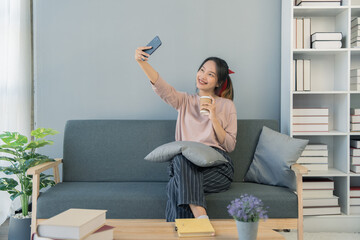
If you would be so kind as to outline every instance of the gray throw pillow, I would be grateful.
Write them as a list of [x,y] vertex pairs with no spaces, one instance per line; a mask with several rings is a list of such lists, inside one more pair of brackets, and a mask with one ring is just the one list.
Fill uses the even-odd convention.
[[225,163],[229,161],[221,154],[217,151],[211,147],[204,144],[198,142],[186,141],[175,141],[160,146],[155,149],[145,157],[145,160],[156,162],[163,162],[171,160],[175,156],[180,153],[190,161],[196,165],[202,167],[216,166]]
[[264,126],[261,133],[254,155],[253,161],[244,179],[246,181],[260,183],[270,185],[287,187],[293,190],[296,190],[296,177],[294,173],[291,169],[291,165],[295,163],[300,156],[307,144],[309,140],[298,139],[292,138],[286,135],[282,134]]

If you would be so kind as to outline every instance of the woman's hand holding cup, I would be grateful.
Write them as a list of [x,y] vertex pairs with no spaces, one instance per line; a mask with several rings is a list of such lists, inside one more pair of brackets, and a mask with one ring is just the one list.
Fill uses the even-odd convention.
[[146,50],[153,48],[151,47],[153,46],[146,46],[144,47],[138,47],[135,51],[135,60],[139,62],[140,61],[148,61],[148,58],[151,56],[147,53],[143,51]]

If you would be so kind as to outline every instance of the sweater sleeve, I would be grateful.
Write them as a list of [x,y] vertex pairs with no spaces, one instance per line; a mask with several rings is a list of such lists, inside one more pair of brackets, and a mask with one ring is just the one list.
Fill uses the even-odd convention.
[[228,123],[225,127],[224,129],[226,132],[225,138],[224,142],[219,146],[222,146],[227,152],[231,152],[235,149],[237,132],[237,116],[236,109],[233,103],[232,104],[231,111],[230,111],[228,120],[229,119]]
[[156,94],[168,104],[177,110],[180,108],[185,101],[187,94],[183,92],[179,92],[175,90],[175,88],[170,85],[159,75],[158,74],[158,78],[154,85],[152,83],[152,87]]

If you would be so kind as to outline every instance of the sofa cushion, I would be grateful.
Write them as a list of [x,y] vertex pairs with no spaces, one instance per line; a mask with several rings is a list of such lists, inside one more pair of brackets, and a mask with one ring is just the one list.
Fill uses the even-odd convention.
[[163,162],[171,160],[175,155],[181,154],[194,164],[198,166],[203,167],[216,166],[228,162],[228,160],[223,157],[224,156],[214,149],[202,143],[189,141],[175,141],[160,146],[155,149],[146,156],[145,160],[156,162]]
[[277,186],[287,187],[295,191],[296,189],[296,178],[295,174],[291,169],[291,165],[296,163],[297,160],[303,151],[309,140],[297,139],[291,137],[272,130],[264,126],[261,133],[252,164],[244,179],[246,181],[247,181]]
[[[107,219],[165,219],[166,198],[166,182],[64,182],[56,185],[40,195],[38,199],[38,206],[37,213],[39,219],[49,218],[57,214],[71,208],[107,209]],[[220,193],[210,194],[206,196],[207,206],[210,218],[231,218],[227,212],[227,206],[233,199],[237,198],[244,193],[250,193],[262,199],[265,205],[269,207],[269,218],[297,218],[297,197],[293,192],[285,188],[252,183],[233,183],[228,191]]]

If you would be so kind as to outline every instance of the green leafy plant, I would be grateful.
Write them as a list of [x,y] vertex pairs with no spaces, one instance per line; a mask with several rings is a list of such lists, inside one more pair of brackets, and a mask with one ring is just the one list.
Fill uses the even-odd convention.
[[[60,133],[50,128],[39,128],[31,132],[31,136],[33,136],[35,140],[28,142],[28,138],[16,132],[6,132],[0,134],[0,138],[4,144],[0,146],[0,161],[5,161],[11,163],[4,167],[0,167],[0,172],[2,172],[6,175],[16,175],[18,181],[12,178],[0,178],[0,191],[7,191],[10,195],[10,199],[13,200],[19,196],[21,200],[22,212],[23,217],[28,215],[28,208],[29,200],[32,194],[32,176],[26,174],[28,169],[37,165],[47,162],[55,161],[55,160],[44,155],[35,152],[36,149],[48,145],[52,145],[54,141],[45,140],[44,138],[49,135],[54,135]],[[55,182],[51,179],[52,175],[48,175],[41,173],[40,176],[40,189],[55,185]],[[15,188],[20,184],[20,190]]]

